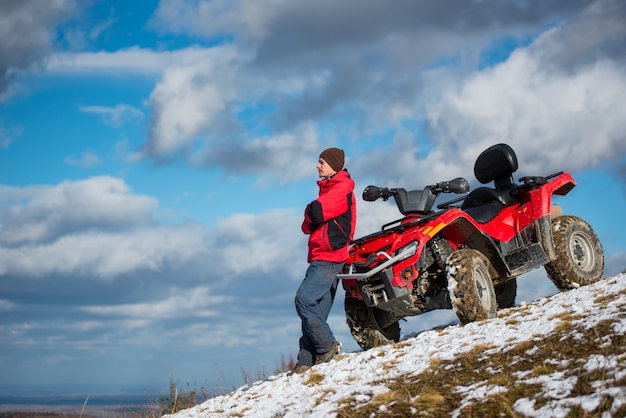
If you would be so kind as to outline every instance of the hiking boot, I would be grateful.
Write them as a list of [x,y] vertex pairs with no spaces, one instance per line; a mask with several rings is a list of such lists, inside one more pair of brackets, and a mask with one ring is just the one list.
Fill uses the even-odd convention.
[[310,369],[312,367],[307,365],[301,364],[296,364],[296,365],[291,371],[291,373],[300,374],[304,373]]
[[324,353],[319,353],[316,355],[315,364],[316,365],[327,362],[331,360],[337,356],[341,351],[342,347],[341,343],[335,340],[332,347],[328,352]]

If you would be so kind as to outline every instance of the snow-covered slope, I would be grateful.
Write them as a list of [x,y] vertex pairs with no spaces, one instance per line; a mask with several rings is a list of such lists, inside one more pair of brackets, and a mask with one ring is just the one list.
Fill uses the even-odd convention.
[[626,415],[626,275],[622,274],[594,284],[499,312],[497,319],[425,332],[396,344],[362,352],[341,354],[338,359],[316,367],[301,375],[284,373],[226,395],[213,398],[193,408],[177,413],[174,417],[291,417],[416,415],[426,411],[428,416],[488,416],[500,412],[505,416],[549,417],[582,416],[622,417]]

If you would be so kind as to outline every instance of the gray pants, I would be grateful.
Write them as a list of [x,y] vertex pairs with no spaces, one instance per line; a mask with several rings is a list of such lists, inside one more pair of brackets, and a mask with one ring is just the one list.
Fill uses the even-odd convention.
[[296,310],[302,321],[302,336],[300,340],[300,350],[298,354],[298,364],[313,366],[316,353],[324,353],[332,349],[334,340],[333,334],[326,321],[332,307],[337,288],[338,281],[336,277],[345,263],[338,263],[322,261],[313,261],[308,267],[305,277],[296,293],[295,302]]

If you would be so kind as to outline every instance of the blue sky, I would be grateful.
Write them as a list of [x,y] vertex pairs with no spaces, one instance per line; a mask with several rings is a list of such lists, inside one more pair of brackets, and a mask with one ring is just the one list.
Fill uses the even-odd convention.
[[[583,217],[595,228],[605,249],[607,275],[626,269],[625,219],[626,122],[626,4],[617,0],[489,1],[452,0],[448,2],[360,0],[334,1],[269,0],[55,1],[0,1],[0,387],[4,390],[36,386],[77,390],[166,390],[170,377],[210,388],[239,385],[244,375],[270,374],[284,357],[296,354],[300,327],[292,299],[306,268],[306,237],[299,231],[304,206],[317,195],[315,162],[322,149],[334,145],[346,150],[346,164],[360,191],[369,184],[413,189],[463,175],[476,187],[472,169],[476,155],[489,146],[503,141],[515,148],[521,166],[515,177],[570,171],[579,184],[569,195],[558,199],[565,212]],[[369,234],[400,215],[392,204],[358,202],[357,235]],[[556,292],[541,269],[520,279],[519,302]],[[347,350],[357,350],[343,319],[343,293],[337,296],[330,323]],[[443,310],[402,323],[405,335],[451,320],[452,313]]]

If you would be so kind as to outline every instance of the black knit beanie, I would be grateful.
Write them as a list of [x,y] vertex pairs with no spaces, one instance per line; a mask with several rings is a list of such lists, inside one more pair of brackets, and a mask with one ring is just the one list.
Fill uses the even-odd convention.
[[330,166],[334,170],[338,172],[343,168],[344,164],[344,151],[340,149],[336,148],[329,148],[320,153],[320,158],[324,159]]

